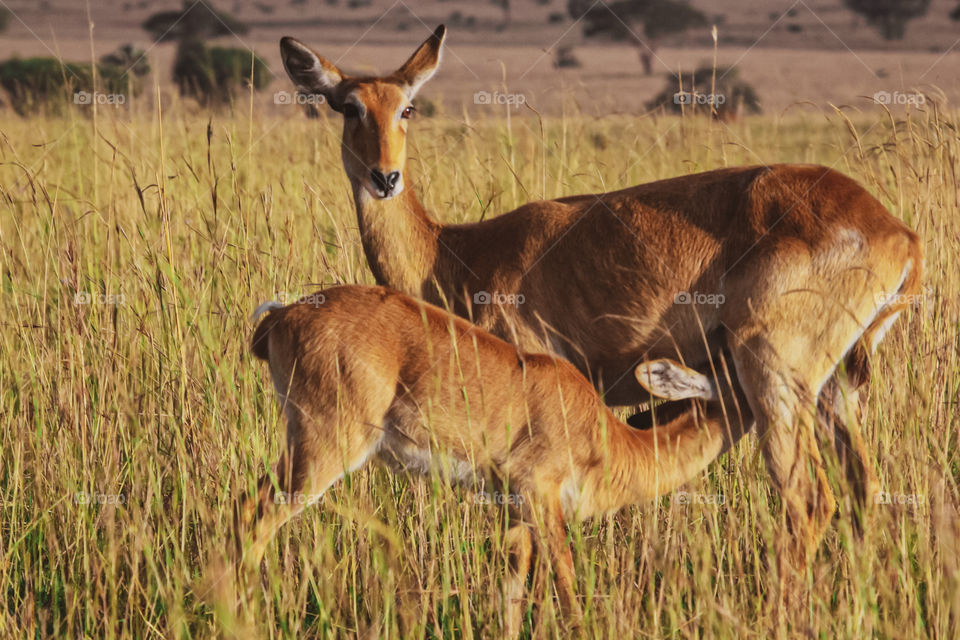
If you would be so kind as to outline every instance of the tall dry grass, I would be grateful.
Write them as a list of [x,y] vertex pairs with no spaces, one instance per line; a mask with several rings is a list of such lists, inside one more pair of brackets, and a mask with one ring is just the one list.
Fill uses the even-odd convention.
[[[252,114],[158,114],[145,107],[132,113],[28,119],[0,116],[0,233],[3,315],[0,325],[0,511],[0,635],[8,637],[210,637],[222,633],[221,620],[190,591],[208,553],[226,545],[235,498],[253,490],[258,474],[277,457],[284,429],[265,367],[248,355],[249,313],[259,302],[339,282],[370,282],[339,157],[339,122]],[[752,436],[680,493],[571,530],[589,637],[954,637],[960,627],[960,541],[958,430],[960,271],[960,113],[929,108],[908,116],[810,111],[723,125],[700,119],[590,119],[574,115],[541,121],[532,115],[422,119],[412,124],[411,174],[426,203],[446,222],[488,218],[532,199],[599,191],[722,166],[786,161],[823,163],[853,176],[923,237],[927,253],[927,294],[917,310],[894,326],[875,359],[865,431],[883,486],[899,504],[876,505],[863,543],[854,538],[848,517],[837,517],[808,573],[812,597],[803,609],[776,609],[773,551],[786,530]],[[504,570],[502,513],[435,478],[411,479],[372,469],[350,475],[303,517],[286,526],[271,547],[248,616],[262,637],[340,636],[487,637],[499,634],[495,596]],[[535,637],[565,637],[552,598],[530,609],[526,632]],[[837,470],[831,465],[833,484],[844,497]]]

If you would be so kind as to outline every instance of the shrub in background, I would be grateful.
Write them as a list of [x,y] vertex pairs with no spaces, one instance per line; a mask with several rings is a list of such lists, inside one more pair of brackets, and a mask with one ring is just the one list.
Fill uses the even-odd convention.
[[[81,92],[94,93],[93,69],[91,63],[71,63],[48,57],[24,58],[13,58],[0,63],[0,86],[6,91],[10,105],[18,114],[24,115],[39,109],[57,111],[74,102],[74,94]],[[150,72],[149,64],[143,52],[130,45],[124,45],[115,51],[102,57],[97,66],[97,92],[128,96],[139,95],[142,89],[140,78]]]
[[251,51],[238,48],[208,47],[200,41],[189,40],[181,42],[178,46],[173,68],[173,78],[181,95],[194,98],[203,105],[210,106],[229,103],[239,90],[247,89],[251,84],[256,91],[266,87],[272,79],[266,64]]
[[734,119],[745,113],[761,113],[759,96],[753,86],[739,78],[737,68],[717,67],[715,71],[710,65],[698,67],[691,75],[682,75],[682,85],[674,76],[670,76],[663,90],[647,103],[646,107],[651,110],[661,110],[671,113],[693,113],[712,114],[717,118],[723,120]]

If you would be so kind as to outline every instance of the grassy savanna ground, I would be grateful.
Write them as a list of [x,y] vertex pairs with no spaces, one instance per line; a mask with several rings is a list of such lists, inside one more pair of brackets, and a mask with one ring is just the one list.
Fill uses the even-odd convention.
[[[222,632],[218,618],[190,592],[208,553],[226,546],[234,499],[253,490],[257,477],[278,455],[284,427],[265,366],[249,356],[250,312],[264,300],[310,292],[316,284],[370,281],[339,156],[339,121],[309,121],[293,111],[282,117],[250,117],[246,109],[212,118],[173,111],[161,119],[145,107],[139,114],[0,120],[0,234],[3,316],[0,326],[0,600],[0,637],[211,637]],[[467,123],[437,118],[413,122],[410,169],[422,198],[446,222],[486,218],[536,198],[605,190],[716,167],[782,161],[823,162],[855,177],[923,237],[927,255],[926,295],[918,308],[895,325],[876,356],[864,431],[884,489],[907,503],[876,506],[864,542],[853,537],[838,473],[830,467],[842,508],[808,573],[812,593],[805,607],[777,611],[773,551],[786,530],[752,435],[676,495],[571,529],[588,636],[611,637],[951,637],[960,624],[960,461],[957,454],[960,288],[960,114],[928,109],[909,116],[808,111],[778,122],[771,117],[726,125],[699,119],[492,119]],[[262,637],[353,636],[477,637],[499,634],[495,596],[504,570],[501,512],[436,479],[410,479],[373,468],[355,473],[278,535],[247,613]],[[564,637],[552,598],[531,610],[527,632],[537,637]]]

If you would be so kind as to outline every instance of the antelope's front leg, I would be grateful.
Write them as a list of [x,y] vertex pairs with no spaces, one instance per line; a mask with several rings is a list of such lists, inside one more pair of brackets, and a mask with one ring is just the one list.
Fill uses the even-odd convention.
[[505,543],[507,558],[507,571],[502,588],[502,600],[503,632],[505,638],[517,638],[521,630],[525,607],[526,583],[530,573],[533,550],[533,534],[529,526],[520,519],[511,517],[514,522],[505,535]]
[[576,580],[571,549],[567,539],[567,527],[562,511],[559,499],[555,499],[544,505],[543,518],[543,542],[546,547],[553,568],[556,589],[562,611],[570,625],[579,626],[582,621],[583,613],[576,595]]

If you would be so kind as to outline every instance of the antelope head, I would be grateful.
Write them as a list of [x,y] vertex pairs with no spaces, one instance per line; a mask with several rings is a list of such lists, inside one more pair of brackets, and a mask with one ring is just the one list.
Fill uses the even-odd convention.
[[433,76],[439,66],[445,27],[441,24],[398,70],[384,77],[353,77],[344,73],[334,64],[292,37],[284,37],[280,44],[283,63],[288,75],[302,92],[323,96],[332,109],[343,115],[342,158],[346,172],[354,186],[361,186],[376,199],[390,199],[403,191],[407,125],[415,110],[412,101],[420,87]]

